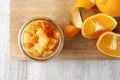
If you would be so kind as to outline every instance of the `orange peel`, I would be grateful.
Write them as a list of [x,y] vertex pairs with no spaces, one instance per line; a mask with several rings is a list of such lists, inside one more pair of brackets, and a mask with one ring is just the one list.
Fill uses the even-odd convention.
[[80,10],[78,9],[82,8],[89,9],[93,7],[94,5],[95,7],[95,3],[94,0],[78,0],[74,6],[73,7],[71,11],[71,15],[70,19],[71,17],[71,22],[75,27],[80,28],[81,28],[82,24],[82,18],[80,12]]
[[111,31],[116,28],[117,24],[117,21],[112,17],[103,13],[100,13],[89,17],[84,20],[81,30],[83,37],[93,39],[93,38],[97,38],[103,33],[107,31]]
[[[81,14],[80,15],[80,10],[78,9],[82,8],[89,9],[93,7],[94,5],[95,7],[95,3],[94,0],[78,0],[73,7],[72,7],[70,16],[70,20],[72,24],[73,25],[67,25],[64,30],[65,33],[63,33],[67,35],[64,35],[68,37],[74,37],[79,31],[80,33],[81,26],[82,28],[82,22],[83,24]],[[70,28],[70,29],[69,30],[69,28]],[[75,32],[75,30],[76,30],[76,31]],[[72,32],[72,33],[71,34],[71,32]],[[66,34],[66,33],[67,33],[68,34]]]
[[112,32],[106,32],[102,34],[98,39],[96,45],[98,49],[99,50],[101,50],[99,51],[106,55],[113,57],[120,57],[120,34],[119,34]]

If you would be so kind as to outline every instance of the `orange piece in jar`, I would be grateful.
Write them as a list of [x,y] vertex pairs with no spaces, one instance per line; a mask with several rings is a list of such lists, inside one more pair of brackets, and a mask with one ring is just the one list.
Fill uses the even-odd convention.
[[32,55],[36,57],[41,56],[41,54],[33,47],[29,49],[29,51]]
[[25,48],[29,48],[33,47],[34,44],[31,42],[31,37],[33,36],[25,32],[23,35],[23,39],[22,37],[23,41],[23,44]]
[[46,57],[50,56],[53,52],[52,50],[46,50],[48,51],[44,51],[44,54],[43,52],[42,57]]
[[53,31],[56,30],[53,26],[53,25],[48,22],[44,21],[41,22],[42,28],[44,30],[48,37],[53,37]]
[[54,30],[53,33],[53,38],[59,40],[60,35],[57,30]]
[[31,38],[31,42],[33,43],[37,43],[38,42],[38,38],[36,34],[34,34]]
[[54,48],[56,45],[58,41],[59,40],[53,39],[55,38],[50,38],[49,43],[47,47],[49,48],[47,49],[52,49],[50,50],[54,49]]
[[23,34],[22,41],[23,45],[25,49],[24,50],[28,53],[26,54],[31,55],[35,57],[47,57],[51,55],[56,49],[54,49],[57,45],[59,41],[59,37],[60,35],[57,30],[58,29],[55,29],[54,25],[53,25],[49,22],[41,20],[42,21],[34,21],[30,23],[27,25]]
[[30,34],[35,34],[37,30],[41,27],[41,22],[39,21],[33,22],[35,21],[31,22],[31,24],[28,24],[25,29],[25,33],[26,32]]

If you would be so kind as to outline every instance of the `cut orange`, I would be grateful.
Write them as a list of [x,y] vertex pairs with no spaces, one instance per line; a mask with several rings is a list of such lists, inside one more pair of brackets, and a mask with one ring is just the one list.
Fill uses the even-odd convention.
[[71,11],[71,22],[75,27],[80,28],[81,28],[82,24],[82,18],[81,17],[79,8],[83,8],[88,9],[93,8],[91,7],[95,6],[95,4],[94,0],[78,0],[74,6],[73,7]]
[[117,23],[117,22],[114,18],[103,13],[100,13],[89,17],[83,22],[82,29],[82,35],[86,38],[90,38],[90,39],[99,37],[102,33],[107,31],[111,31],[116,27]]
[[80,30],[80,29],[74,26],[70,25],[66,26],[64,30],[64,34],[65,36],[70,38],[71,37],[75,36]]
[[72,8],[71,10],[71,14],[70,18],[72,25],[68,25],[66,26],[64,32],[66,33],[64,33],[66,37],[74,37],[79,31],[80,33],[80,30],[82,26],[82,18],[81,17],[80,10],[78,9],[82,8],[89,9],[93,7],[94,5],[95,7],[95,3],[94,0],[78,0]]
[[119,17],[120,15],[120,9],[119,11],[120,5],[120,0],[95,0],[96,2],[97,7],[101,10],[99,11],[101,11],[111,16],[115,17]]
[[119,34],[112,32],[106,32],[102,34],[99,38],[96,44],[98,49],[103,53],[110,56],[115,57],[120,57],[120,34]]

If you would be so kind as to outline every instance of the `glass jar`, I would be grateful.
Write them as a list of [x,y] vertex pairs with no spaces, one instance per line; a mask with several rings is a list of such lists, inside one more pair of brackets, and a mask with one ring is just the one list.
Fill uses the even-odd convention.
[[[26,22],[21,28],[18,35],[18,45],[21,51],[29,58],[33,60],[39,61],[43,61],[51,59],[59,53],[60,53],[60,52],[62,49],[64,42],[64,38],[62,30],[54,21],[47,17],[36,17],[34,18],[33,18]],[[48,22],[52,24],[52,26],[53,24],[56,29],[58,33],[59,31],[60,36],[59,37],[59,42],[57,48],[50,56],[46,57],[36,57],[29,55],[27,51],[26,51],[22,42],[22,38],[24,30],[28,24],[34,21],[38,20],[37,21],[39,20],[43,20]]]

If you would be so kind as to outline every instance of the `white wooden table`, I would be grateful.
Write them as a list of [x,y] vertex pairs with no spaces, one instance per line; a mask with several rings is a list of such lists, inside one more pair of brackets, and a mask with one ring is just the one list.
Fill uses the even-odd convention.
[[11,1],[7,0],[0,0],[0,80],[120,80],[120,60],[113,61],[109,60],[105,61],[95,60],[90,61],[90,60],[85,61],[81,60],[82,61],[53,61],[42,63],[35,62],[29,61],[15,61],[10,59],[10,55],[9,42],[9,22],[9,2]]

